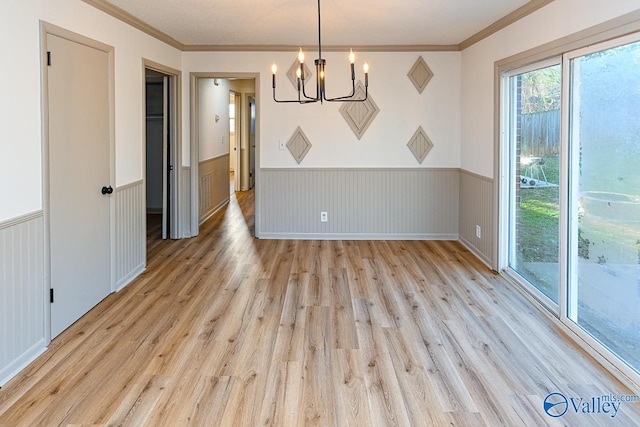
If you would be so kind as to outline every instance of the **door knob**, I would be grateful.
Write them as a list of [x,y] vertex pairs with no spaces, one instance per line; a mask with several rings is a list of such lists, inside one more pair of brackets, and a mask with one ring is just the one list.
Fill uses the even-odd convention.
[[110,185],[109,187],[103,186],[105,187],[102,187],[101,193],[104,195],[108,194],[112,194],[113,193],[113,189]]

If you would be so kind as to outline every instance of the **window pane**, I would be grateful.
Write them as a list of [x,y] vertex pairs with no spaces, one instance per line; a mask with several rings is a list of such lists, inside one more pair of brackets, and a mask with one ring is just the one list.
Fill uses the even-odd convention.
[[559,163],[561,78],[561,65],[548,67],[510,77],[511,93],[511,176],[512,180],[511,211],[510,266],[552,301],[558,304],[559,251],[558,247],[559,225]]
[[571,266],[572,284],[569,295],[569,316],[581,327],[637,370],[640,366],[640,241],[640,42],[579,57],[571,61],[571,80],[570,145],[572,154],[573,206],[573,261]]

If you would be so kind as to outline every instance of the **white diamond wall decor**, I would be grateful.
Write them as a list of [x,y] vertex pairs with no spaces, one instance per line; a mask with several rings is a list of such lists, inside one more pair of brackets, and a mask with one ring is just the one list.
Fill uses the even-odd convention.
[[[297,89],[297,71],[299,68],[299,61],[295,60],[286,75],[296,91]],[[314,79],[313,77],[313,73],[306,64],[304,64],[305,76],[304,74],[305,80],[305,88],[310,81]],[[310,94],[310,96],[315,96],[315,92],[313,95]]]
[[407,75],[410,79],[420,94],[421,94],[426,87],[433,76],[433,73],[424,60],[421,55]]
[[312,145],[300,127],[298,127],[286,145],[292,155],[299,165],[300,164],[310,149]]
[[433,147],[433,145],[426,133],[420,125],[419,127],[410,140],[407,145],[412,153],[421,165],[428,154]]
[[[380,110],[374,101],[370,93],[364,102],[345,102],[340,109],[340,112],[345,120],[359,140],[360,140]],[[357,82],[355,94],[355,98],[364,98],[365,90],[363,83],[359,81]]]

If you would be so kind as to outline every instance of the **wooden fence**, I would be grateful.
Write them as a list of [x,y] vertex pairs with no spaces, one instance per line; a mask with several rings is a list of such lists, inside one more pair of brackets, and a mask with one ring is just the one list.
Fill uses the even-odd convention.
[[541,157],[558,153],[560,138],[560,109],[544,112],[525,114],[522,115],[521,132],[522,140],[521,152],[523,156],[534,156]]

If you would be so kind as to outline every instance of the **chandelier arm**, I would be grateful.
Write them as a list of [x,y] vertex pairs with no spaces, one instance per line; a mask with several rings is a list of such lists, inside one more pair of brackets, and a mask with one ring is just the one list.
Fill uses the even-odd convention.
[[302,99],[301,96],[301,92],[302,91],[298,90],[298,102],[301,104],[305,104],[318,102],[318,99],[313,98],[309,97],[306,97],[306,99]]
[[300,77],[302,89],[302,95],[306,98],[304,99],[317,101],[317,99],[311,97],[306,94],[305,81],[304,65],[301,61],[300,66]]
[[365,87],[365,97],[361,99],[357,98],[354,98],[356,94],[355,79],[352,79],[352,91],[350,95],[340,96],[342,97],[327,98],[325,92],[323,95],[324,100],[328,102],[363,102],[367,100],[368,94],[368,87]]
[[353,99],[353,96],[348,96],[333,98],[324,98],[324,101],[331,102],[364,102],[366,101],[368,96],[365,93],[365,97],[361,99]]
[[300,95],[297,100],[280,100],[276,99],[275,90],[275,88],[273,88],[273,98],[275,102],[280,103],[297,103],[302,104],[318,102],[318,100],[314,100],[313,98],[309,98],[308,100],[302,99],[301,100]]
[[305,99],[306,98],[308,100],[312,100],[315,102],[319,101],[318,100],[317,98],[314,98],[307,95],[305,89],[305,83],[304,85],[305,80],[303,78],[302,81],[302,93]]
[[318,100],[311,98],[307,100],[303,99],[299,100],[301,101],[295,101],[293,102],[298,102],[300,104],[309,104],[318,102]]
[[326,91],[324,94],[324,100],[329,101],[335,101],[344,99],[353,98],[355,95],[355,83],[352,79],[352,91],[350,95],[340,96],[342,97],[327,98],[326,95]]
[[359,99],[358,97],[354,99],[355,93],[355,89],[354,92],[350,95],[341,97],[331,98],[326,98],[325,96],[324,100],[328,102],[363,102],[367,100],[368,98],[368,87],[365,87],[365,93],[364,98]]

